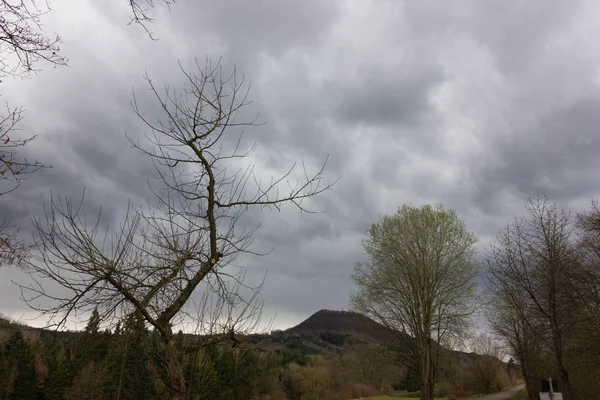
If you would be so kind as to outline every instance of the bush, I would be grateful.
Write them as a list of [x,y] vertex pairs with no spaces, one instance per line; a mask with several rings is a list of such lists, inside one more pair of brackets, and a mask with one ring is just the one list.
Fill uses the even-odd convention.
[[353,399],[367,397],[371,397],[380,394],[376,389],[369,385],[362,383],[358,383],[348,382],[343,384],[339,391],[339,399]]
[[449,393],[446,395],[447,400],[454,400],[461,399],[465,397],[467,397],[473,394],[472,392],[464,388],[459,386],[460,387],[456,387]]
[[506,371],[502,370],[497,375],[495,380],[493,389],[496,391],[501,391],[506,388],[510,386],[510,379]]

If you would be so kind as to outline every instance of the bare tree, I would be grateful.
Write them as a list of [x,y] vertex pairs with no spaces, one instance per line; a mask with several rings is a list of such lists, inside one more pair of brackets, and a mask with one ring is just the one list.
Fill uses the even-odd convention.
[[[18,151],[36,137],[23,138],[19,134],[18,124],[22,119],[23,110],[19,108],[12,109],[7,106],[7,116],[0,118],[0,198],[16,190],[29,174],[47,166],[36,160],[30,160],[22,156]],[[14,264],[26,257],[26,247],[18,235],[18,228],[8,220],[0,222],[0,267],[4,264]]]
[[24,147],[31,141],[35,139],[35,136],[23,138],[19,135],[18,123],[23,119],[23,110],[20,108],[11,109],[7,104],[7,116],[0,118],[0,196],[5,195],[15,190],[19,187],[29,174],[37,171],[46,166],[38,160],[30,160],[24,157],[20,157],[18,150]]
[[551,203],[547,195],[535,194],[528,198],[527,206],[528,218],[517,219],[498,235],[496,242],[492,247],[489,265],[489,272],[496,281],[501,283],[504,296],[511,291],[515,293],[509,304],[511,311],[520,317],[520,323],[526,323],[528,328],[553,354],[561,382],[565,400],[571,400],[570,368],[567,364],[565,356],[570,334],[579,321],[579,315],[573,311],[579,307],[575,302],[573,294],[578,290],[576,280],[580,266],[572,235],[573,229],[569,212]]
[[474,375],[476,383],[480,391],[486,394],[492,393],[493,391],[502,389],[502,387],[498,387],[498,375],[501,373],[503,365],[501,360],[503,357],[502,347],[489,335],[483,333],[476,336],[472,339],[471,347],[473,352],[477,353],[479,357],[475,358],[474,369]]
[[518,285],[510,280],[509,276],[498,274],[496,270],[492,270],[485,280],[485,286],[490,300],[487,305],[486,316],[491,332],[503,341],[509,352],[519,363],[521,374],[526,384],[529,400],[538,400],[537,388],[538,382],[533,378],[541,376],[540,363],[543,345],[530,326],[533,320],[530,316],[530,311],[525,306],[525,297],[521,291],[515,289]]
[[577,215],[577,220],[576,225],[578,230],[580,257],[583,266],[580,284],[583,289],[580,293],[582,303],[590,314],[597,316],[600,309],[600,204],[597,200],[593,200],[589,209]]
[[44,10],[38,6],[39,2],[32,0],[0,0],[0,78],[8,76],[23,77],[38,71],[35,65],[40,59],[55,65],[65,65],[67,61],[60,53],[59,43],[62,39],[56,34],[49,38],[42,33],[41,17],[50,10],[47,2]]
[[[173,343],[173,325],[185,321],[194,294],[200,290],[213,292],[230,309],[240,310],[237,321],[257,310],[252,294],[248,300],[237,290],[244,285],[234,263],[241,254],[260,254],[250,248],[257,227],[245,227],[240,219],[249,208],[278,208],[287,203],[307,212],[302,201],[326,191],[333,184],[323,181],[324,163],[313,175],[303,168],[302,178],[293,184],[294,166],[281,177],[264,184],[252,166],[240,167],[240,163],[252,153],[254,145],[242,151],[242,134],[235,133],[235,129],[255,125],[256,119],[240,121],[238,114],[247,103],[248,87],[235,71],[230,74],[224,73],[220,63],[207,62],[203,68],[197,62],[198,72],[190,73],[181,68],[188,86],[182,93],[166,89],[163,96],[148,77],[147,81],[161,108],[162,118],[151,120],[139,109],[134,95],[133,109],[152,131],[146,137],[150,146],[143,146],[131,139],[135,147],[154,161],[160,188],[153,188],[157,205],[151,210],[129,207],[121,227],[113,234],[102,234],[100,216],[91,222],[84,217],[79,206],[70,201],[52,200],[44,219],[35,220],[38,252],[27,264],[36,283],[22,287],[24,297],[31,307],[50,316],[54,324],[61,326],[72,314],[97,308],[105,322],[118,315],[137,313],[159,334],[168,377],[166,382],[158,372],[154,376],[155,386],[163,398],[185,399],[185,384],[180,357]],[[232,338],[236,327],[230,319],[225,325],[230,331],[211,336],[216,340]],[[44,288],[59,286],[57,293],[50,293]]]
[[600,338],[598,334],[600,330],[600,204],[597,200],[593,200],[589,209],[577,215],[578,245],[581,263],[581,268],[578,275],[577,284],[580,290],[574,293],[577,297],[581,306],[578,311],[584,321],[579,330],[579,337],[577,341],[580,356],[580,368],[600,370]]
[[364,313],[397,332],[397,336],[410,355],[412,364],[416,364],[420,373],[421,399],[428,400],[432,398],[440,352],[439,345],[450,336],[464,333],[470,317],[475,310],[474,300],[478,270],[473,260],[475,237],[458,218],[455,213],[440,206],[409,207],[405,205],[393,215],[384,217],[378,222],[372,225],[363,244],[368,259],[364,262],[357,263],[353,277],[359,288],[358,292],[351,294],[351,302],[354,308]]
[[[59,47],[60,37],[56,35],[49,37],[42,34],[41,17],[49,11],[48,7],[41,9],[34,0],[0,0],[0,78],[11,77],[27,77],[32,73],[39,71],[36,67],[37,62],[42,60],[54,65],[65,65],[67,60],[59,54]],[[28,144],[35,136],[24,138],[18,135],[18,125],[23,117],[23,110],[19,108],[10,108],[7,104],[7,113],[0,116],[0,196],[6,195],[19,187],[27,175],[36,171],[46,166],[36,160],[29,160],[21,156],[18,151]],[[4,264],[12,264],[24,258],[26,254],[26,248],[18,236],[18,228],[8,220],[0,222],[0,267]]]
[[[39,61],[45,61],[53,65],[66,65],[68,61],[61,53],[60,44],[62,39],[58,34],[46,35],[42,32],[42,17],[51,11],[50,5],[47,0],[38,1],[34,0],[0,0],[0,78],[9,76],[18,77],[26,77],[33,73],[38,72],[36,65]],[[131,19],[129,24],[134,23],[141,26],[147,33],[151,39],[155,39],[148,26],[154,21],[150,14],[150,10],[156,6],[157,0],[128,0],[131,11]],[[175,0],[159,0],[168,7],[173,4]]]
[[[39,71],[37,65],[40,60],[55,65],[66,65],[68,60],[60,54],[61,37],[57,34],[48,37],[43,33],[41,19],[51,10],[48,1],[22,0],[0,0],[0,78],[11,77],[25,78]],[[11,108],[7,106],[7,113],[0,117],[0,196],[5,195],[17,189],[28,175],[47,166],[36,160],[30,160],[20,157],[18,151],[34,140],[35,136],[25,138],[18,136],[18,125],[23,117],[23,108]],[[0,265],[15,263],[26,255],[26,248],[18,236],[18,228],[8,220],[0,222]],[[154,0],[144,0],[145,4],[137,0],[128,0],[133,14],[131,21],[140,25],[153,37],[146,26],[154,20],[149,16],[149,9],[154,7]],[[167,6],[174,2],[170,0],[163,0]]]
[[[157,0],[129,0],[129,4],[132,11],[132,16],[129,24],[135,23],[141,26],[152,40],[156,39],[155,37],[149,29],[149,25],[154,22],[154,18],[150,17],[150,10],[155,7]],[[158,0],[168,7],[175,3],[175,0]]]

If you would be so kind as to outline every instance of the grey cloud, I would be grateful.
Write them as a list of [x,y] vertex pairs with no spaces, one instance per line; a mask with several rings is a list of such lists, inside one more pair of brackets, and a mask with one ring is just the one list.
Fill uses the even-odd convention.
[[396,68],[365,70],[357,73],[356,80],[340,83],[336,81],[337,87],[332,85],[326,89],[330,90],[338,100],[338,105],[335,112],[338,119],[350,125],[359,124],[366,124],[372,126],[384,126],[405,125],[411,128],[433,112],[430,97],[432,90],[444,80],[444,75],[440,68],[432,65],[420,67],[409,63],[408,67],[400,65]]
[[228,50],[228,62],[245,64],[246,69],[253,64],[249,62],[261,52],[272,53],[275,57],[293,47],[312,46],[330,29],[339,12],[339,3],[314,0],[299,2],[248,2],[240,0],[226,0],[209,3],[201,3],[187,6],[173,7],[168,19],[172,28],[180,34],[209,33],[217,37]]
[[[269,271],[264,290],[267,310],[279,310],[288,321],[304,317],[321,308],[346,308],[352,283],[349,277],[355,262],[363,257],[360,240],[370,223],[404,203],[439,203],[454,208],[486,245],[500,227],[521,210],[528,191],[548,189],[557,201],[575,205],[599,193],[597,115],[600,93],[594,78],[600,57],[590,44],[576,40],[574,23],[595,6],[591,3],[506,2],[499,4],[464,0],[445,8],[432,1],[399,3],[379,0],[367,4],[347,2],[247,2],[231,1],[173,5],[171,13],[157,10],[152,28],[160,40],[154,43],[134,27],[125,27],[127,7],[106,9],[96,15],[75,13],[102,7],[83,2],[76,7],[56,5],[54,22],[47,24],[65,36],[64,50],[72,61],[70,68],[45,70],[31,81],[3,83],[3,99],[27,107],[24,131],[41,135],[25,153],[54,165],[53,169],[35,174],[12,196],[0,199],[0,214],[22,222],[40,214],[43,203],[52,193],[77,197],[86,186],[89,211],[104,206],[107,221],[118,222],[129,197],[140,202],[149,197],[145,180],[154,176],[151,164],[128,145],[124,131],[138,139],[148,130],[137,121],[129,105],[133,86],[142,109],[152,118],[160,111],[141,77],[146,70],[160,89],[166,84],[181,89],[184,80],[176,61],[191,67],[193,57],[222,56],[226,70],[235,63],[253,85],[249,98],[255,101],[241,118],[259,112],[268,125],[247,129],[247,142],[258,141],[259,149],[248,162],[256,163],[258,172],[280,174],[302,157],[313,172],[327,154],[331,154],[326,176],[343,179],[331,190],[310,203],[325,214],[303,215],[287,206],[281,212],[250,210],[241,221],[249,226],[262,224],[255,241],[256,251],[275,249],[268,257],[244,256],[237,262],[247,268],[249,284],[260,282],[265,271]],[[16,272],[3,269],[0,300],[9,312],[24,312],[7,285]],[[111,17],[101,37],[94,32]],[[590,62],[577,62],[577,55],[585,53]],[[579,35],[594,34],[588,24]],[[227,144],[237,139],[238,131],[232,131]]]
[[539,56],[551,51],[551,42],[561,36],[563,28],[573,21],[573,17],[578,15],[584,2],[579,0],[567,3],[539,0],[524,2],[516,0],[505,1],[491,4],[473,0],[454,1],[451,7],[441,7],[433,0],[406,3],[406,22],[417,35],[435,40],[440,40],[468,35],[486,50],[493,54],[497,67],[501,73],[517,77],[524,71],[532,71],[532,67],[539,67]]
[[[597,131],[600,120],[597,111],[600,104],[600,97],[582,97],[573,103],[548,111],[531,131],[523,131],[508,140],[496,150],[501,154],[502,165],[490,165],[487,170],[482,171],[482,176],[496,187],[511,186],[523,199],[528,192],[546,191],[558,202],[568,202],[580,197],[591,198],[598,195],[600,180],[596,172],[600,166],[600,162],[597,156],[600,152],[600,138]],[[494,190],[489,190],[490,195]]]

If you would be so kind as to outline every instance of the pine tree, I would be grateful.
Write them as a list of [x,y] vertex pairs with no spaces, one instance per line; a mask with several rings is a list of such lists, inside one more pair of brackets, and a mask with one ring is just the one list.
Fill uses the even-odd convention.
[[34,358],[29,345],[20,331],[15,331],[2,346],[0,368],[0,380],[3,397],[12,400],[33,399],[37,398],[38,393],[36,383],[36,378],[34,362]]
[[123,326],[118,326],[111,338],[108,354],[104,363],[105,376],[104,389],[109,398],[117,400],[130,399],[134,400],[138,399],[143,400],[155,398],[155,394],[145,362],[148,351],[148,333],[141,318],[134,316],[130,316],[124,322]]
[[108,398],[102,389],[101,382],[102,373],[96,368],[96,362],[92,361],[81,369],[74,378],[71,386],[65,395],[65,400],[101,400]]
[[50,371],[49,380],[45,392],[45,399],[50,400],[64,400],[65,393],[67,392],[71,385],[73,377],[73,371],[71,367],[71,364],[68,358],[66,349],[63,348],[57,355],[56,366]]
[[94,309],[84,330],[77,337],[74,344],[74,367],[76,371],[79,371],[91,362],[98,363],[107,357],[108,345],[109,336],[100,331],[100,318],[97,309]]

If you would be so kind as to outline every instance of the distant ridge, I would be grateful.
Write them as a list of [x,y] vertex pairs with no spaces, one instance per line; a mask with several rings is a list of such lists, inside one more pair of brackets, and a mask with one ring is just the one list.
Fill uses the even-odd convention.
[[392,343],[398,340],[394,331],[359,313],[350,311],[343,311],[323,309],[315,313],[299,324],[283,332],[294,334],[306,334],[328,332],[350,335],[369,342],[379,344]]

